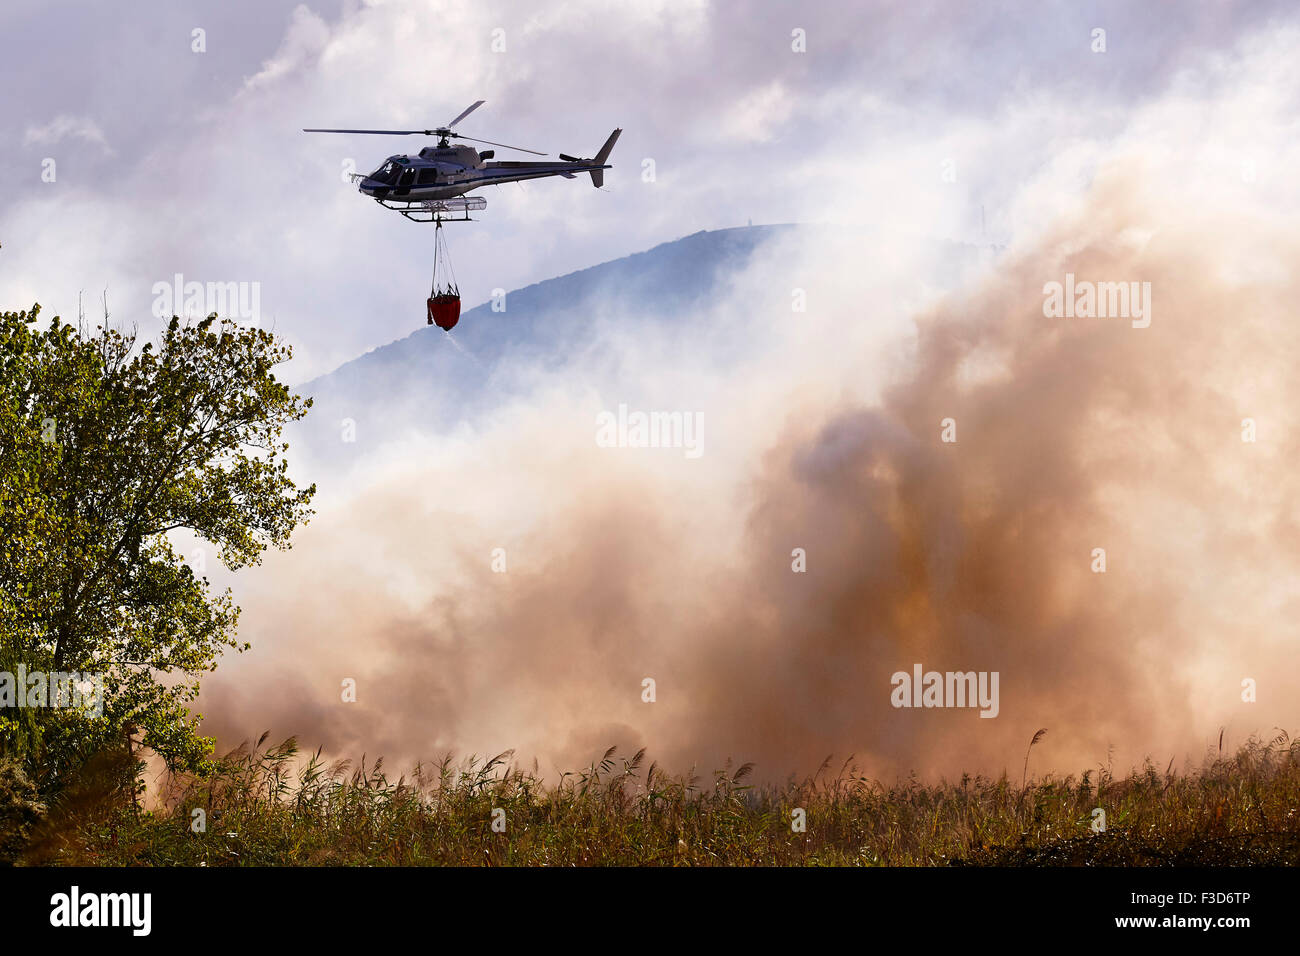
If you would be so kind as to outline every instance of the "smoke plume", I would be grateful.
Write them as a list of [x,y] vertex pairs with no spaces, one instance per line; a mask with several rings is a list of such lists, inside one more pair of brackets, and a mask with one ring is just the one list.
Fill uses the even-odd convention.
[[[1177,97],[1141,112],[1130,135],[1078,159],[1087,181],[1067,191],[1056,168],[1011,199],[1027,223],[1010,247],[957,273],[950,248],[882,233],[802,231],[777,239],[698,316],[691,341],[658,333],[632,303],[614,303],[601,350],[578,348],[562,372],[540,375],[528,403],[509,403],[476,431],[403,443],[365,473],[333,488],[291,552],[272,556],[238,588],[249,654],[226,662],[204,687],[205,729],[230,746],[267,728],[337,754],[399,761],[512,749],[548,772],[587,764],[607,747],[640,748],[676,771],[751,759],[768,779],[813,772],[829,753],[882,775],[993,772],[1017,766],[1035,729],[1050,728],[1033,755],[1033,772],[1198,755],[1224,725],[1233,739],[1294,723],[1298,534],[1295,408],[1300,406],[1294,185],[1240,176],[1236,159],[1201,137],[1216,116],[1253,117],[1252,142],[1284,166],[1274,107],[1244,80],[1188,116]],[[702,414],[703,453],[597,445],[596,416],[618,406]],[[927,671],[998,672],[999,709],[894,707],[892,676],[918,664]],[[1046,316],[1046,285],[1132,282],[1151,291],[1147,317]],[[341,701],[341,681],[356,680],[357,702]],[[794,289],[806,292],[807,312],[791,313]]]

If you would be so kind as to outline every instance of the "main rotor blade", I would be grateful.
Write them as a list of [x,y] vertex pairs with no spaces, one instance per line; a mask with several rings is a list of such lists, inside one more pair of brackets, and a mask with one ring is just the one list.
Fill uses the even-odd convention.
[[479,139],[458,134],[451,134],[452,138],[467,140],[492,145],[523,152],[542,156],[549,155],[546,153],[509,145],[483,139]]
[[475,102],[449,123],[445,124],[447,128],[451,129],[458,123],[479,107],[486,101],[480,100]]
[[303,131],[308,132],[339,133],[373,134],[380,135],[407,135],[414,134],[433,135],[437,132],[433,130],[383,130],[361,129],[336,129],[304,128]]

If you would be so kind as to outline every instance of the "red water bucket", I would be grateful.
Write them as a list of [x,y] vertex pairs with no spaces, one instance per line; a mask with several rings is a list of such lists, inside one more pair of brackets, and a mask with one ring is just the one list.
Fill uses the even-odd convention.
[[446,331],[450,331],[458,322],[460,310],[460,296],[451,294],[439,294],[427,299],[428,324],[433,324]]

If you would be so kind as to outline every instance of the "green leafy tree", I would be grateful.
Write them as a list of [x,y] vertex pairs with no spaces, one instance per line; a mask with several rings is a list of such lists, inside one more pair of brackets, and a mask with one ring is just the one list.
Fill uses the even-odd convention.
[[173,318],[156,345],[107,327],[74,327],[56,318],[42,331],[33,310],[0,315],[0,669],[103,675],[102,709],[0,707],[0,754],[17,758],[43,790],[54,789],[91,756],[132,736],[178,769],[201,769],[213,742],[196,734],[199,717],[188,710],[202,673],[213,669],[224,650],[247,648],[237,640],[237,613],[229,589],[215,594],[207,578],[196,574],[175,547],[175,535],[187,531],[210,543],[229,569],[257,563],[266,547],[288,548],[291,531],[308,518],[315,485],[300,489],[288,475],[281,427],[302,417],[311,405],[276,380],[272,370],[292,353],[269,333],[212,317],[193,324]]

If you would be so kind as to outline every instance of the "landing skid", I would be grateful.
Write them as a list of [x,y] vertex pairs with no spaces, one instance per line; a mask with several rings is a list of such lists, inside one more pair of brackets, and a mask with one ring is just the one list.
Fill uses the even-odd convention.
[[422,222],[474,221],[467,215],[471,211],[480,211],[486,208],[486,199],[481,197],[457,197],[444,200],[419,200],[412,202],[406,202],[389,199],[375,199],[378,203],[386,208],[396,210],[411,221]]

